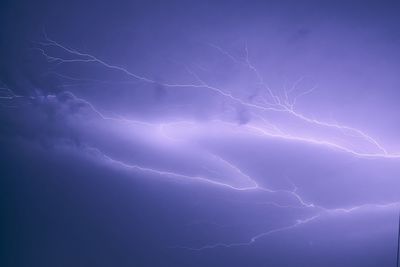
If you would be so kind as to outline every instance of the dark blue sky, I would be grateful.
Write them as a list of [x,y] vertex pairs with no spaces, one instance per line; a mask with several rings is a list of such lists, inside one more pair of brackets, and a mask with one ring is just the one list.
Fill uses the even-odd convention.
[[400,5],[394,1],[2,1],[0,18],[0,122],[2,230],[2,266],[172,266],[237,266],[372,267],[395,266],[398,214],[400,207],[400,124],[399,115]]

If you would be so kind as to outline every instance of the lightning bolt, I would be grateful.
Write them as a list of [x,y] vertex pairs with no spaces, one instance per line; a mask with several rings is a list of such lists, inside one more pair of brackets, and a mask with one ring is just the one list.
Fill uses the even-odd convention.
[[274,229],[258,234],[257,235],[252,237],[249,241],[244,242],[232,243],[218,243],[210,245],[206,245],[201,247],[196,248],[179,246],[171,247],[172,248],[177,248],[191,250],[196,251],[200,251],[209,249],[222,248],[230,248],[234,247],[247,246],[251,245],[257,241],[258,239],[266,237],[275,233],[286,231],[296,228],[302,225],[313,221],[320,217],[318,216],[320,215],[316,215],[305,219],[299,219],[293,224],[286,226]]
[[[301,79],[294,84],[290,90],[286,90],[283,98],[274,93],[264,81],[261,74],[257,69],[250,61],[247,46],[245,48],[246,56],[243,62],[222,49],[214,45],[221,52],[236,62],[240,62],[249,68],[250,71],[254,72],[260,85],[266,90],[266,94],[261,95],[262,103],[253,103],[242,99],[225,90],[208,84],[197,75],[191,72],[198,82],[195,84],[183,84],[161,83],[141,75],[136,74],[120,66],[114,65],[106,62],[93,55],[69,48],[49,38],[45,34],[45,41],[37,43],[43,47],[35,47],[48,61],[56,64],[75,63],[96,63],[111,70],[119,71],[134,79],[147,83],[160,85],[165,87],[176,88],[187,88],[208,89],[227,99],[246,107],[261,112],[270,111],[286,113],[302,122],[321,127],[337,130],[351,135],[355,135],[375,147],[376,152],[372,153],[362,153],[332,142],[322,140],[290,135],[280,136],[294,141],[306,142],[319,145],[323,145],[344,151],[360,157],[389,158],[400,158],[400,153],[390,153],[375,139],[366,133],[358,129],[344,125],[326,122],[308,117],[301,113],[295,110],[295,104],[299,98],[314,91],[315,87],[296,95],[291,101],[288,96],[295,90],[297,85]],[[69,59],[49,55],[45,50],[46,47],[55,47],[77,58]]]
[[[162,83],[138,74],[134,73],[123,67],[109,63],[93,55],[76,50],[63,45],[45,36],[45,42],[35,42],[39,46],[32,48],[41,53],[52,64],[92,63],[100,65],[107,69],[120,72],[137,81],[172,88],[206,89],[223,98],[250,109],[257,120],[243,125],[238,125],[233,122],[216,119],[207,122],[231,131],[235,130],[246,134],[250,133],[268,138],[275,138],[318,146],[349,154],[356,157],[368,159],[400,159],[400,154],[390,152],[374,138],[359,129],[336,123],[332,123],[312,118],[301,113],[296,110],[296,105],[300,97],[312,93],[316,88],[315,86],[292,97],[302,79],[295,82],[291,88],[284,88],[282,97],[275,93],[264,80],[262,75],[250,60],[248,49],[245,45],[245,55],[243,59],[237,58],[228,52],[215,45],[209,45],[237,64],[242,65],[255,75],[257,82],[264,90],[254,101],[248,101],[237,96],[227,90],[210,85],[190,69],[188,71],[198,83],[181,84],[177,83]],[[298,219],[294,223],[260,233],[243,242],[229,243],[217,243],[196,248],[184,247],[175,247],[199,251],[208,249],[227,248],[252,245],[258,240],[279,232],[289,231],[315,221],[323,216],[330,215],[350,214],[362,210],[386,209],[399,207],[400,202],[381,204],[364,204],[356,206],[334,208],[332,209],[323,207],[315,203],[309,203],[297,191],[297,186],[292,190],[273,189],[259,185],[256,180],[248,175],[237,166],[218,155],[209,152],[208,156],[215,162],[236,174],[248,186],[238,186],[207,175],[190,175],[166,170],[162,170],[125,162],[111,157],[95,147],[89,147],[86,149],[113,166],[138,172],[169,178],[187,180],[223,189],[241,192],[250,191],[258,191],[270,194],[284,194],[292,198],[298,205],[287,205],[272,201],[263,203],[282,208],[300,207],[312,210],[317,213],[307,218]],[[345,136],[356,137],[374,147],[374,152],[366,152],[325,138],[304,136],[288,132],[266,118],[265,112],[276,112],[283,113],[305,124],[337,131]],[[80,98],[69,92],[64,92],[72,98],[88,107],[97,117],[105,121],[111,121],[124,124],[145,126],[152,130],[158,129],[163,136],[177,140],[171,132],[171,128],[176,131],[178,125],[185,125],[185,128],[208,126],[195,121],[178,121],[155,123],[115,116],[106,115],[93,105],[90,101]],[[13,101],[17,99],[46,99],[55,98],[55,95],[39,96],[25,96],[17,94],[5,85],[0,88],[0,101]],[[67,58],[51,55],[45,50],[50,47],[58,48],[73,58]],[[75,78],[60,74],[56,74],[63,78],[70,79]],[[190,140],[190,135],[184,137]]]

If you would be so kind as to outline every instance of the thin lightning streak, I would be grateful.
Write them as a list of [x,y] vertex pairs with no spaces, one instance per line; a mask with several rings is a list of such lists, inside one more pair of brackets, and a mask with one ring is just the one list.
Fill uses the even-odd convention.
[[243,63],[231,54],[228,52],[224,50],[220,47],[214,44],[210,43],[208,43],[209,46],[217,50],[221,53],[226,56],[233,61],[233,62],[242,64]]
[[239,191],[257,190],[261,188],[256,185],[245,187],[239,187],[225,183],[216,181],[202,176],[195,176],[187,175],[169,171],[163,171],[151,168],[144,167],[137,165],[125,163],[121,161],[112,158],[103,153],[99,150],[95,148],[89,148],[109,162],[120,166],[129,169],[131,169],[143,172],[157,175],[167,177],[183,179],[188,180],[192,180],[207,184]]
[[188,249],[186,250],[200,251],[209,249],[222,248],[228,248],[244,246],[249,246],[256,242],[257,240],[273,234],[275,233],[287,231],[308,223],[320,217],[320,215],[316,215],[309,218],[303,219],[299,219],[293,224],[283,227],[270,230],[266,232],[261,233],[255,236],[254,236],[246,242],[228,243],[218,243],[211,245],[207,245],[200,247],[196,248],[179,246],[171,247],[173,248]]
[[340,208],[326,209],[324,208],[325,211],[332,213],[351,213],[359,210],[366,209],[379,209],[396,208],[400,207],[400,202],[391,202],[393,203],[381,204],[364,204],[347,208]]
[[295,136],[287,134],[283,134],[267,132],[266,130],[256,126],[250,125],[245,125],[246,128],[254,130],[256,132],[258,132],[265,136],[277,138],[305,143],[331,148],[336,150],[345,152],[357,157],[364,158],[375,158],[398,159],[400,158],[400,154],[378,153],[361,153],[341,145],[331,142],[327,141],[323,141],[316,139]]
[[281,110],[271,107],[265,107],[245,102],[241,99],[216,87],[208,85],[203,81],[199,84],[179,84],[161,83],[156,81],[133,73],[122,67],[114,65],[109,64],[104,61],[97,58],[89,54],[79,52],[75,50],[66,47],[50,39],[46,38],[48,43],[39,42],[38,44],[45,46],[54,46],[59,48],[67,52],[80,57],[88,57],[85,59],[65,59],[58,57],[49,56],[43,49],[39,48],[33,48],[41,52],[40,53],[51,62],[56,62],[59,64],[66,63],[83,62],[81,63],[93,62],[97,63],[105,67],[113,70],[117,70],[122,72],[130,77],[137,79],[144,82],[150,83],[172,88],[194,88],[199,89],[203,88],[208,89],[217,93],[234,101],[243,105],[264,110],[265,111],[272,110],[277,111]]
[[[216,155],[210,155],[214,158],[221,162],[226,166],[238,173],[239,173],[241,177],[250,182],[251,186],[240,187],[236,186],[226,183],[217,181],[207,177],[201,176],[195,176],[187,175],[180,173],[169,171],[165,171],[152,168],[144,167],[138,165],[126,163],[122,161],[114,159],[100,151],[99,149],[95,148],[90,148],[90,150],[95,152],[107,161],[111,163],[125,168],[166,177],[176,178],[180,179],[196,181],[215,186],[232,190],[241,191],[259,191],[276,194],[282,193],[288,195],[292,196],[300,206],[298,207],[309,208],[314,208],[316,205],[305,202],[302,198],[296,191],[284,190],[273,190],[268,188],[262,187],[253,179],[244,173],[238,168],[234,165]],[[283,206],[280,204],[274,202],[274,205],[279,206]]]
[[[302,114],[295,111],[294,109],[298,99],[303,96],[309,94],[317,88],[315,86],[310,89],[295,96],[291,104],[287,100],[286,104],[282,104],[282,101],[277,96],[273,94],[270,88],[266,85],[262,76],[259,72],[249,60],[249,54],[247,44],[245,45],[246,59],[246,63],[249,69],[254,72],[258,79],[260,84],[264,85],[267,90],[269,94],[275,101],[272,105],[279,107],[277,110],[274,109],[274,111],[282,111],[286,112],[301,120],[302,120],[311,124],[315,124],[320,126],[353,132],[357,134],[363,138],[377,147],[384,154],[388,154],[387,150],[374,139],[362,131],[355,128],[337,124],[325,122],[307,117]],[[301,78],[293,84],[292,88],[287,92],[293,92],[299,83],[301,82],[303,78]],[[219,47],[216,48],[220,51],[225,55],[231,55]]]
[[[380,158],[391,159],[400,159],[400,154],[373,153],[367,153],[357,152],[356,150],[331,142],[317,139],[313,138],[309,138],[287,134],[282,132],[279,128],[273,127],[272,131],[269,131],[266,129],[251,123],[238,127],[238,125],[228,122],[215,119],[210,121],[221,125],[225,125],[229,127],[234,127],[234,129],[238,130],[242,129],[244,133],[246,129],[251,132],[260,134],[267,137],[273,138],[277,138],[290,141],[294,141],[307,144],[320,146],[347,153],[359,158],[374,159]],[[183,123],[181,122],[173,122],[169,123],[164,123],[163,126],[164,131],[167,131],[165,127]],[[196,125],[195,121],[191,123],[187,122],[185,123],[189,124]]]
[[[250,181],[254,184],[257,189],[270,193],[284,193],[290,195],[296,199],[298,203],[300,203],[302,207],[313,208],[315,205],[311,203],[308,203],[305,201],[303,199],[297,192],[297,187],[296,189],[292,191],[288,190],[274,190],[266,188],[259,186],[257,182],[237,167],[234,165],[219,157],[215,155],[212,155],[212,156],[225,164],[226,164],[232,169],[238,172],[241,176],[245,177],[248,181]],[[281,204],[278,204],[274,203],[274,204],[279,205]]]
[[278,228],[273,229],[265,232],[260,233],[252,237],[246,242],[226,243],[218,243],[196,247],[175,246],[171,248],[187,249],[185,250],[199,251],[220,248],[228,248],[253,245],[256,241],[262,238],[266,237],[275,233],[287,231],[291,230],[298,227],[309,223],[325,215],[334,214],[347,214],[352,213],[356,211],[368,208],[371,209],[379,209],[396,208],[400,207],[400,202],[392,202],[394,203],[382,204],[365,204],[348,208],[344,208],[328,209],[317,206],[322,211],[317,214],[305,219],[299,219],[293,224],[286,226]]
[[[38,43],[44,47],[51,46],[59,48],[71,54],[83,58],[77,59],[64,59],[48,55],[42,48],[36,48],[51,62],[63,63],[80,62],[94,62],[104,66],[104,67],[122,72],[131,77],[147,83],[158,84],[166,87],[183,88],[203,88],[211,90],[240,104],[247,107],[263,111],[269,111],[284,112],[289,114],[302,121],[323,127],[331,128],[339,130],[351,132],[356,134],[366,141],[375,146],[381,152],[374,154],[374,157],[395,158],[400,156],[396,154],[391,154],[377,141],[373,138],[360,130],[355,128],[343,125],[325,122],[308,117],[294,110],[294,105],[300,96],[310,93],[315,89],[313,88],[296,96],[291,104],[286,101],[281,101],[279,97],[272,93],[269,87],[265,85],[262,77],[259,72],[250,61],[249,58],[247,44],[245,47],[246,55],[245,62],[249,69],[255,73],[260,83],[264,86],[273,102],[266,102],[265,105],[261,105],[248,102],[214,86],[209,85],[204,81],[200,77],[196,76],[200,84],[177,84],[161,83],[143,76],[141,76],[131,72],[125,68],[110,64],[90,54],[80,52],[74,49],[68,48],[50,39],[45,35],[46,42],[40,42]],[[235,57],[226,52],[224,54],[229,56],[231,59]],[[223,52],[222,48],[216,48],[220,51]],[[366,157],[370,157],[370,154],[365,154]]]

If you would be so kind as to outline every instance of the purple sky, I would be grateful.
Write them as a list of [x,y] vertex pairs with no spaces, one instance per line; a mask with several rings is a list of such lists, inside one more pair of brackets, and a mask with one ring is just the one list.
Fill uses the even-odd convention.
[[5,223],[3,228],[6,266],[292,266],[317,267],[395,266],[400,195],[400,106],[399,79],[400,57],[399,4],[388,1],[195,1],[64,1],[6,1],[1,8],[0,118],[1,176]]

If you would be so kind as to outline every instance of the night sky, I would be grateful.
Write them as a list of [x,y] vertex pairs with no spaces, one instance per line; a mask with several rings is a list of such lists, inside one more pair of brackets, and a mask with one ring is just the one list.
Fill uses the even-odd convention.
[[1,266],[66,267],[76,266],[157,267],[259,267],[377,267],[396,266],[396,256],[400,201],[400,3],[393,1],[95,1],[37,1],[3,0],[0,7],[0,126]]

